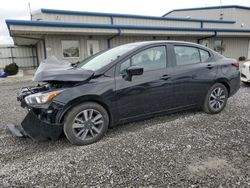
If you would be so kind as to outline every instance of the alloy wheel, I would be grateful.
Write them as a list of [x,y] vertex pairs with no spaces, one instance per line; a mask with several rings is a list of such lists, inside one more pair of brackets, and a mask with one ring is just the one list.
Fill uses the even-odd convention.
[[220,87],[216,87],[216,89],[215,87],[211,93],[209,100],[209,102],[210,108],[211,108],[216,111],[222,110],[220,109],[223,108],[224,104],[225,104],[226,96],[224,89]]
[[74,119],[72,128],[74,133],[76,137],[82,140],[90,140],[97,136],[101,131],[103,127],[104,123],[104,120],[102,115],[99,111],[92,109],[86,109],[79,113],[78,113]]

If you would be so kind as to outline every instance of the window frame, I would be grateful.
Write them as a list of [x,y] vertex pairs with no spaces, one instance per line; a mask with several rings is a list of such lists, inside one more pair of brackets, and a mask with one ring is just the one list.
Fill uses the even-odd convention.
[[[181,44],[173,44],[172,47],[173,50],[172,50],[175,61],[175,66],[186,66],[200,64],[204,63],[211,62],[212,58],[212,53],[211,55],[210,51],[207,50],[196,46]],[[199,56],[200,62],[188,64],[180,65],[177,64],[176,53],[175,54],[175,50],[174,48],[176,47],[185,47],[194,48],[198,50],[199,54]],[[202,63],[201,55],[200,51],[202,50],[208,53],[209,55],[209,57],[207,61],[203,62]]]
[[[212,55],[211,54],[209,51],[201,48],[199,48],[198,47],[201,61],[201,63],[204,63],[211,62]],[[209,57],[207,61],[202,62],[201,55],[201,50],[207,52],[209,55]]]
[[[76,39],[64,39],[62,40],[61,41],[62,58],[65,59],[75,59],[76,58],[76,59],[81,57],[81,49],[80,40]],[[64,54],[63,42],[67,42],[68,41],[77,41],[78,42],[79,56],[78,57],[65,57]]]
[[[168,58],[168,45],[165,43],[160,44],[147,46],[146,46],[137,50],[136,50],[129,55],[118,63],[116,66],[116,76],[120,76],[124,75],[120,73],[121,64],[126,62],[128,60],[130,61],[130,65],[129,67],[133,66],[132,65],[132,57],[142,52],[151,48],[162,47],[166,48],[165,49],[166,58],[166,62],[165,66],[166,65],[165,69],[167,69],[169,67]],[[146,72],[161,70],[162,70],[162,68],[157,69],[144,71],[143,70],[144,74]]]

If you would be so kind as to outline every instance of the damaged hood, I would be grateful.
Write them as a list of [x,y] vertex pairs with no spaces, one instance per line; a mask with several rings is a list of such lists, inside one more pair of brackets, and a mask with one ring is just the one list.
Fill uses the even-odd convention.
[[94,73],[94,71],[77,68],[72,67],[70,62],[68,61],[62,60],[58,60],[58,59],[54,57],[50,57],[42,62],[41,63],[38,68],[34,75],[33,80],[34,81],[40,82],[49,81],[84,81],[89,79]]

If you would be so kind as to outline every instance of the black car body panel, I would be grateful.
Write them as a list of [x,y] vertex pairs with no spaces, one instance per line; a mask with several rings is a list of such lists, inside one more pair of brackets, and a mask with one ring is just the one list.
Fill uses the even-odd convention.
[[[73,68],[65,64],[61,67],[52,65],[52,69],[46,66],[38,70],[34,78],[35,81],[49,82],[51,85],[38,91],[45,92],[61,89],[64,90],[50,102],[46,108],[42,109],[35,108],[25,103],[25,97],[29,95],[23,94],[19,99],[23,107],[27,107],[30,111],[26,119],[35,119],[37,123],[33,126],[25,119],[22,126],[32,138],[47,138],[52,139],[52,137],[57,138],[62,132],[62,126],[64,122],[64,118],[68,111],[78,104],[88,101],[96,102],[103,106],[107,111],[110,117],[110,127],[122,123],[154,116],[156,114],[179,111],[194,108],[200,108],[203,104],[207,93],[211,86],[216,83],[223,83],[228,89],[230,97],[237,92],[240,86],[240,74],[236,67],[232,65],[235,60],[225,58],[213,51],[200,45],[191,43],[172,41],[153,41],[139,43],[133,50],[129,51],[118,57],[108,64],[95,71]],[[123,73],[119,70],[126,61],[131,65],[131,59],[141,52],[156,47],[160,47],[166,55],[165,59],[166,67],[148,71],[144,71],[142,75],[132,77],[131,81],[126,80]],[[196,48],[199,50],[203,50],[209,54],[209,58],[205,62],[183,65],[181,66],[177,65],[177,56],[175,55],[174,46],[184,46]],[[34,93],[35,88],[29,89]],[[54,128],[49,132],[50,127]]]

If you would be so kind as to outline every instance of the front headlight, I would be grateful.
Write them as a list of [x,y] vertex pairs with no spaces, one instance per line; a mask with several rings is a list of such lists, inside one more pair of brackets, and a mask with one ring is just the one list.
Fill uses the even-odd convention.
[[45,93],[38,93],[30,95],[26,97],[25,98],[26,103],[31,105],[44,104],[45,104],[50,101],[54,98],[58,96],[63,90],[58,90],[60,91],[56,91]]

